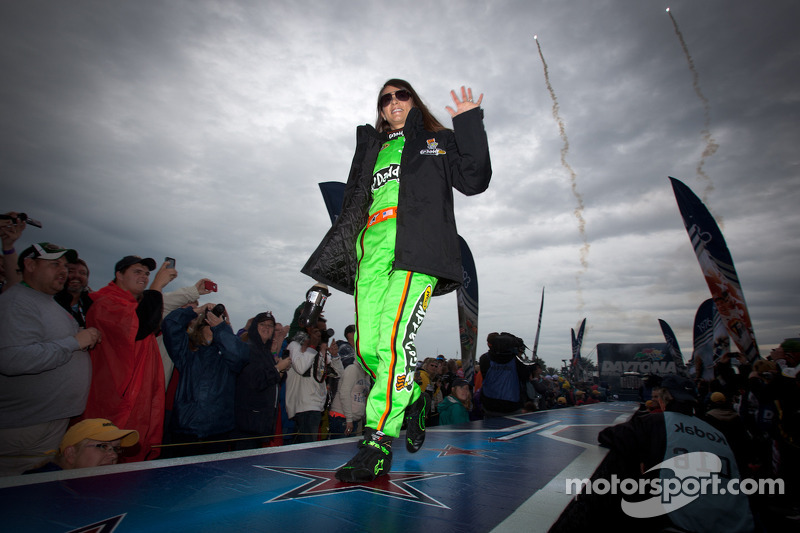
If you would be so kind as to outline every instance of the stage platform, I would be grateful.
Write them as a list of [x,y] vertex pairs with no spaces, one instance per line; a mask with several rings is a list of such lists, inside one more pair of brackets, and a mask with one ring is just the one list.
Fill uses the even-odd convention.
[[424,447],[417,454],[409,454],[400,439],[395,446],[391,473],[367,484],[343,484],[334,479],[334,471],[355,454],[357,437],[352,438],[248,451],[4,478],[0,478],[0,530],[7,532],[89,532],[93,533],[164,532],[258,532],[289,531],[409,533],[434,532],[548,531],[575,497],[566,493],[566,478],[590,478],[607,453],[596,445],[599,430],[630,418],[639,404],[618,402],[566,408],[474,422],[468,425],[429,428]]

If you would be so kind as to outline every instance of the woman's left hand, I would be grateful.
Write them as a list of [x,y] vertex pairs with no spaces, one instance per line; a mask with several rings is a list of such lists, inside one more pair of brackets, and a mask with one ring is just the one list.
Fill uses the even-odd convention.
[[461,99],[459,99],[455,91],[456,90],[451,90],[451,95],[456,107],[455,109],[449,106],[445,107],[452,117],[480,106],[483,97],[483,93],[481,93],[476,103],[473,99],[472,89],[461,86]]

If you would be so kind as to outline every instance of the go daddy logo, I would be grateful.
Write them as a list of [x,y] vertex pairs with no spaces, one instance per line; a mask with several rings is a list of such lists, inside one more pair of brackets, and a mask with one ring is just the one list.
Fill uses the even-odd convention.
[[425,316],[432,294],[433,286],[429,283],[424,289],[416,301],[405,327],[405,334],[402,344],[406,357],[406,374],[398,375],[395,383],[395,387],[397,391],[404,389],[411,391],[413,384],[413,376],[417,359],[416,349],[414,342],[419,328]]

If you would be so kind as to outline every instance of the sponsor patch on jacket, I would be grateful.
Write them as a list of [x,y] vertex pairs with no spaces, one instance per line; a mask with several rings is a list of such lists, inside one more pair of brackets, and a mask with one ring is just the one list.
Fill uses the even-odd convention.
[[447,152],[441,149],[438,149],[438,142],[434,139],[427,139],[427,148],[420,151],[420,155],[443,155]]
[[400,165],[392,164],[389,167],[377,172],[373,176],[373,180],[371,188],[372,192],[376,191],[390,181],[399,181],[400,171]]

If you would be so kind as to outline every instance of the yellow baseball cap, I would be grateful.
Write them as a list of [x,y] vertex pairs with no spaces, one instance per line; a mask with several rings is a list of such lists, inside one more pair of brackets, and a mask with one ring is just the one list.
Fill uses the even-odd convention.
[[129,447],[135,445],[139,439],[139,433],[135,430],[121,430],[108,420],[100,418],[94,419],[87,419],[80,422],[71,427],[66,433],[62,439],[59,448],[62,453],[67,447],[75,445],[85,439],[90,439],[104,442],[108,442],[120,439],[122,447]]

